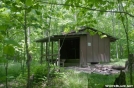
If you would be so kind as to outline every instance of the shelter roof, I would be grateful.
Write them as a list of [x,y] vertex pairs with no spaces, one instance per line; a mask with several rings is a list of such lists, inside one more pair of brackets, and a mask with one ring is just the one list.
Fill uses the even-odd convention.
[[52,41],[58,41],[60,39],[65,39],[78,38],[83,35],[87,35],[89,31],[90,32],[91,31],[100,33],[102,35],[106,35],[109,39],[110,37],[110,42],[114,42],[118,39],[108,34],[102,32],[90,27],[86,27],[84,26],[82,27],[77,31],[73,31],[66,34],[56,35],[55,35],[48,37],[42,38],[35,41],[38,42],[48,42],[49,40]]

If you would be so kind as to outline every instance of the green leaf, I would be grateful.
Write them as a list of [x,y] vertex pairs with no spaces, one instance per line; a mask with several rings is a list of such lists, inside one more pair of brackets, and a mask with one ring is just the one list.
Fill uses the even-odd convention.
[[0,34],[0,41],[3,40],[4,37]]
[[7,61],[6,57],[0,57],[0,63],[6,63]]
[[69,27],[68,27],[64,29],[64,33],[69,33],[70,31]]
[[92,36],[96,34],[97,33],[91,30],[87,30],[87,33],[88,31],[91,36]]
[[66,0],[65,4],[71,4],[69,2],[72,0]]
[[14,47],[10,45],[6,45],[5,47],[4,45],[3,52],[4,54],[13,56],[15,52],[15,51]]
[[101,38],[103,38],[107,37],[107,35],[102,35]]
[[4,41],[4,43],[8,44],[12,44],[14,46],[20,46],[17,42],[11,39],[5,38]]
[[33,0],[26,0],[26,4],[27,6],[31,6],[33,4]]
[[30,6],[28,9],[27,7],[27,12],[29,13],[32,9]]
[[5,31],[7,27],[4,25],[0,25],[0,31]]
[[98,35],[102,35],[102,33],[100,32],[98,32]]
[[25,3],[25,0],[19,0],[23,3]]
[[[66,0],[65,4],[70,4],[70,1],[73,1],[71,0]],[[70,7],[65,5],[64,7],[69,10]]]
[[37,10],[35,10],[37,15],[41,15],[41,12]]

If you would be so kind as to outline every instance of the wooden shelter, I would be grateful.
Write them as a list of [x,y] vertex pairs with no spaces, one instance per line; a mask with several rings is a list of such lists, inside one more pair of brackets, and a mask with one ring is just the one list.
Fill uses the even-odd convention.
[[[36,42],[45,43],[47,50],[47,43],[48,41],[52,42],[52,49],[53,47],[53,42],[55,42],[57,41],[59,45],[59,51],[58,58],[59,63],[62,62],[63,59],[65,66],[84,66],[88,64],[89,63],[107,62],[111,61],[110,60],[110,42],[113,42],[117,40],[117,39],[105,33],[99,31],[95,29],[88,27],[81,27],[80,30],[71,32],[66,34],[59,35],[55,35],[45,38],[41,38],[43,39],[36,40]],[[48,55],[46,53],[46,59]],[[102,37],[103,35],[103,39]]]

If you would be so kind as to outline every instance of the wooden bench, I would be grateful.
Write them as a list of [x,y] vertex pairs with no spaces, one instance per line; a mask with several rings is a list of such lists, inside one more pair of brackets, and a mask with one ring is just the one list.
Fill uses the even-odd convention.
[[61,66],[61,63],[64,68],[64,64],[66,60],[66,59],[62,59],[61,58],[60,63]]

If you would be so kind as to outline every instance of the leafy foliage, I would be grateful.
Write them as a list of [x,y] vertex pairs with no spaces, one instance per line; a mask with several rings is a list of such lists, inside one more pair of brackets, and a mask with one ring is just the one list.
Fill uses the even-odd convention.
[[[8,80],[10,80],[14,79],[18,76],[20,75],[21,71],[21,65],[18,63],[14,63],[10,62],[8,70]],[[6,77],[5,74],[5,69],[3,64],[0,64],[0,71],[1,69],[0,73],[1,77],[0,78],[0,83],[3,83],[4,82]],[[11,60],[10,59],[10,61],[11,61]]]
[[37,67],[34,73],[34,81],[36,82],[45,81],[47,77],[48,71],[46,65],[41,65]]
[[45,81],[46,83],[48,75],[48,73],[51,79],[52,79],[56,77],[58,78],[62,75],[58,72],[58,68],[57,68],[53,66],[49,67],[51,68],[51,70],[49,73],[47,65],[45,64],[41,65],[40,65],[36,67],[37,68],[33,70],[35,70],[33,74],[34,74],[34,82],[37,83],[43,81]]

